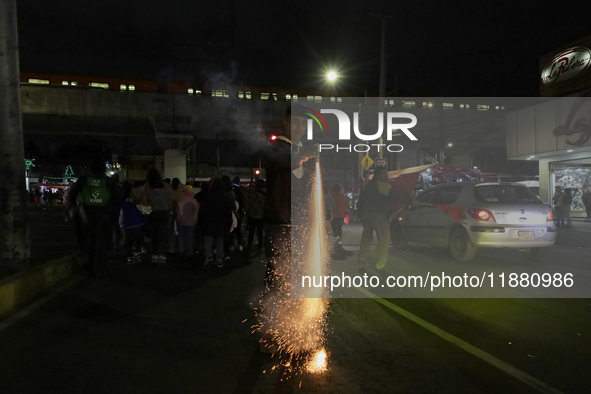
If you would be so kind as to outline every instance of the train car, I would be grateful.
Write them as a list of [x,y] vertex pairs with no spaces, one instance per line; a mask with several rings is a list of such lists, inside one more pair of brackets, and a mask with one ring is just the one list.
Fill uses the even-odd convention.
[[98,76],[90,76],[42,73],[30,72],[21,72],[20,77],[20,82],[24,83],[42,85],[55,85],[75,87],[83,87],[88,88],[121,91],[157,92],[157,85],[155,81],[143,79],[106,77]]

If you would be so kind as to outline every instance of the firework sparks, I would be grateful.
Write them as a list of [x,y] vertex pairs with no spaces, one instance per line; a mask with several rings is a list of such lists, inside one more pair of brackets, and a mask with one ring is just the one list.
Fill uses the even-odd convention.
[[310,373],[315,373],[313,374],[325,372],[327,369],[327,356],[326,352],[324,348],[322,348],[313,355],[308,361],[305,366],[306,371]]
[[[306,272],[306,275],[327,275],[329,255],[326,233],[321,173],[318,161],[316,167],[316,175],[313,181],[309,204],[303,212],[304,223],[295,235],[293,244],[290,237],[279,240],[285,244],[275,246],[280,250],[291,250],[292,256],[279,255],[275,262],[274,276],[261,298],[260,306],[256,312],[259,319],[258,330],[265,334],[262,341],[276,344],[281,352],[287,354],[290,359],[302,361],[306,371],[313,373],[324,372],[327,368],[327,357],[324,348],[326,330],[328,305],[326,289],[312,287],[304,289],[304,294],[297,296],[302,298],[292,298],[291,276],[293,267],[297,272]],[[294,363],[289,362],[285,365],[289,370]]]

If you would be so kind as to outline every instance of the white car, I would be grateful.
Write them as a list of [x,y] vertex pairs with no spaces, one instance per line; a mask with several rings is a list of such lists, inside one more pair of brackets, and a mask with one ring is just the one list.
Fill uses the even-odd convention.
[[537,258],[542,254],[543,248],[551,246],[555,243],[557,233],[551,209],[544,203],[525,185],[514,183],[455,182],[437,185],[425,190],[416,197],[416,202],[393,214],[390,221],[391,239],[393,246],[400,251],[407,246],[407,242],[417,242],[449,247],[452,254],[457,260],[471,260],[479,247],[501,247],[519,249],[527,258]]

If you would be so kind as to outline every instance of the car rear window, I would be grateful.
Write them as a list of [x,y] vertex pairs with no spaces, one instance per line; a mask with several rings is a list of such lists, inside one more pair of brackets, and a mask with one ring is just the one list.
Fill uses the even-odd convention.
[[442,189],[441,193],[438,198],[438,204],[445,205],[450,205],[454,204],[458,197],[462,189],[462,186],[449,186]]
[[480,202],[506,204],[544,204],[529,188],[524,186],[504,185],[485,185],[481,186],[478,186],[474,188],[475,199]]

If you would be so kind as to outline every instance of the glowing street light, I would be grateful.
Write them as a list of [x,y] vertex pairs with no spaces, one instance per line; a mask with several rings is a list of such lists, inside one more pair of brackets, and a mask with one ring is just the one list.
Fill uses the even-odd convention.
[[337,76],[336,72],[332,71],[331,71],[327,73],[327,79],[330,81],[335,81],[337,77]]

